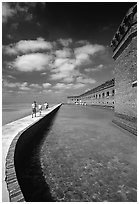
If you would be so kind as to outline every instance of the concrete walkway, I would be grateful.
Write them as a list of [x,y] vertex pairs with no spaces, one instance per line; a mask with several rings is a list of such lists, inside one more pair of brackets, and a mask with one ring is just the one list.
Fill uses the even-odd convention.
[[49,113],[57,107],[60,106],[58,105],[60,104],[56,105],[43,111],[42,112],[41,117],[38,112],[37,115],[37,117],[32,118],[31,115],[28,116],[15,121],[5,125],[2,128],[2,202],[9,202],[9,193],[7,187],[7,185],[5,179],[6,178],[5,171],[5,167],[7,154],[11,143],[16,135],[20,132],[27,128],[28,127],[32,125],[38,121],[43,117]]

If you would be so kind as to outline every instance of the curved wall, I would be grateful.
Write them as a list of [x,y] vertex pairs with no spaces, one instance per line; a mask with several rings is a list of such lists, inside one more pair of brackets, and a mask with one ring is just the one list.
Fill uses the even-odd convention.
[[40,167],[40,163],[38,157],[39,149],[44,133],[48,132],[51,126],[52,125],[57,112],[61,105],[55,109],[29,128],[21,134],[16,144],[14,156],[14,162],[16,174],[20,187],[26,201],[30,202],[53,201],[53,200],[49,191],[49,189],[43,178],[42,172]]

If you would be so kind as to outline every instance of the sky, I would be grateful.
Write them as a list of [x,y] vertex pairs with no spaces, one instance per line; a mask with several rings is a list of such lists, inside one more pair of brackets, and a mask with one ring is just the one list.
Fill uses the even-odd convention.
[[58,103],[67,101],[67,96],[79,95],[105,82],[114,78],[114,61],[112,58],[112,51],[110,47],[110,43],[116,31],[129,8],[133,6],[136,2],[86,2],[47,2],[30,2],[3,2],[2,5],[2,101],[4,104],[9,103],[31,103],[35,100],[42,103],[46,101],[49,103]]

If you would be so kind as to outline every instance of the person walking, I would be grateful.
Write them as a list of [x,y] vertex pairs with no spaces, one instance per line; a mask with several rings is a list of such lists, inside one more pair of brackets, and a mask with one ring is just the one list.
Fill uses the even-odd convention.
[[36,113],[37,105],[35,100],[32,104],[32,117],[33,119],[33,115],[34,113],[36,118]]
[[47,109],[48,107],[48,103],[46,101],[44,104],[44,108]]
[[40,115],[41,115],[42,109],[42,105],[40,104],[39,103],[38,107]]

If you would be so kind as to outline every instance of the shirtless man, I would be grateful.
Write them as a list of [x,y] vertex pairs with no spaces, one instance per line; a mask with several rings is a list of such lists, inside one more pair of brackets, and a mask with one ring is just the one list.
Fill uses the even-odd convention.
[[35,100],[34,103],[32,105],[32,117],[33,119],[33,115],[34,113],[36,118],[36,113],[37,105]]

